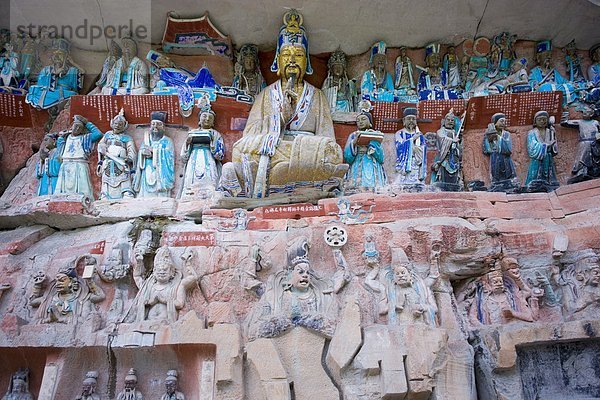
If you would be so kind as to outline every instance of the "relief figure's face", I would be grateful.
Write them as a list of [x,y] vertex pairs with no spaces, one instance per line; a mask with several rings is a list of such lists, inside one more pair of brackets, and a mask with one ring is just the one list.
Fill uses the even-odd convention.
[[290,283],[294,289],[301,291],[307,291],[311,285],[310,270],[310,265],[307,263],[300,263],[294,267],[291,273]]

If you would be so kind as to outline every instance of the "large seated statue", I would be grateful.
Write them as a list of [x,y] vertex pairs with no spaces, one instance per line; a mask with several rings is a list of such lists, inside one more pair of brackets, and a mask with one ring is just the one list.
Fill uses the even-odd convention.
[[334,178],[342,178],[348,167],[343,163],[342,150],[336,142],[327,98],[322,91],[303,80],[305,74],[311,74],[312,70],[308,56],[308,40],[304,29],[301,25],[302,18],[294,9],[284,15],[286,25],[281,27],[275,59],[270,70],[277,72],[279,79],[260,93],[256,98],[241,139],[234,144],[231,163],[224,164],[220,186],[226,195],[233,196],[244,194],[248,197],[262,198],[296,183],[321,182]]

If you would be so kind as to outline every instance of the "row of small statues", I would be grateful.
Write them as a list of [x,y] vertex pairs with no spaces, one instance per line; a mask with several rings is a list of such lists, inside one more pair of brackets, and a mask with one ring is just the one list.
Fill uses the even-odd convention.
[[[332,111],[357,111],[358,100],[415,102],[422,100],[467,98],[473,96],[512,92],[541,91],[563,91],[565,104],[578,100],[596,103],[600,98],[600,44],[593,46],[589,51],[592,64],[585,75],[574,41],[570,42],[564,49],[564,61],[568,77],[562,76],[552,63],[552,43],[548,40],[538,42],[535,49],[537,66],[527,71],[527,59],[517,57],[515,48],[516,36],[503,31],[492,39],[490,52],[459,56],[454,45],[450,45],[442,58],[439,44],[430,44],[425,49],[425,67],[415,65],[407,54],[407,49],[402,46],[394,66],[394,76],[386,71],[387,57],[387,44],[382,41],[375,43],[370,50],[368,70],[360,77],[349,78],[347,74],[347,57],[340,49],[332,53],[328,63],[329,71],[322,88],[326,94]],[[27,102],[38,108],[50,108],[78,93],[83,85],[83,70],[70,57],[70,44],[66,39],[50,37],[49,32],[43,30],[36,39],[24,34],[20,36],[4,31],[0,37],[3,50],[0,60],[0,92],[27,94]],[[151,49],[146,58],[150,63],[150,67],[139,57],[137,43],[132,37],[123,37],[120,45],[112,41],[95,89],[89,94],[123,95],[155,93],[166,94],[165,87],[176,87],[167,94],[179,93],[182,110],[189,113],[194,101],[195,89],[219,86],[204,66],[195,75],[176,64],[167,56]],[[232,87],[254,97],[267,86],[260,69],[257,45],[247,43],[238,50]],[[291,16],[284,21],[300,26]],[[270,71],[277,72],[277,62],[273,62]],[[312,70],[308,61],[306,72],[310,74]]]
[[[29,369],[20,369],[12,375],[7,393],[2,398],[2,400],[35,400],[29,389]],[[117,394],[116,400],[143,400],[143,395],[137,387],[138,378],[136,370],[132,368],[128,372],[124,380],[124,389]],[[101,396],[96,393],[98,376],[98,371],[88,371],[83,381],[81,394],[75,397],[75,400],[100,400]],[[178,374],[177,370],[169,370],[165,379],[165,393],[161,395],[160,400],[184,400],[186,396],[178,389]]]

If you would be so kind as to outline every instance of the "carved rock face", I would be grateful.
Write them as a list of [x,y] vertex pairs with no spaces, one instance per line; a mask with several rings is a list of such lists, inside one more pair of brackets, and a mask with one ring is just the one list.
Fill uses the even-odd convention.
[[295,266],[291,273],[290,283],[294,289],[301,291],[306,291],[311,285],[310,272],[309,274],[310,267],[308,263],[302,263]]
[[173,277],[174,268],[173,268],[172,264],[165,262],[159,262],[155,264],[153,273],[155,277],[159,283],[168,283]]
[[402,265],[399,265],[394,267],[394,283],[400,286],[405,287],[410,286],[412,283],[412,279],[409,271],[406,267]]
[[72,292],[71,278],[67,276],[68,275],[62,273],[58,273],[56,276],[56,288],[58,293],[61,294],[66,294]]

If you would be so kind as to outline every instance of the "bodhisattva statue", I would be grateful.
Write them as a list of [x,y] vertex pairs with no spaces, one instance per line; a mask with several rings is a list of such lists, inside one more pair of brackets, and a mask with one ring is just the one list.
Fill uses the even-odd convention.
[[95,274],[91,277],[82,279],[78,277],[76,270],[81,261],[87,266],[93,266],[97,261],[91,256],[80,256],[73,262],[59,270],[51,287],[44,296],[43,291],[43,280],[34,280],[33,293],[29,301],[29,305],[38,309],[37,316],[38,323],[62,323],[77,326],[84,323],[91,325],[92,331],[99,329],[101,324],[100,316],[96,304],[104,300],[106,296],[103,290],[95,281]]
[[573,40],[567,44],[564,49],[565,57],[565,64],[568,76],[568,80],[573,83],[585,83],[586,80],[583,71],[581,64],[581,59],[578,55],[576,45],[574,40]]
[[549,122],[549,114],[545,111],[538,111],[534,117],[534,128],[529,131],[527,138],[527,149],[530,160],[528,172],[525,184],[529,191],[551,191],[557,188],[559,184],[556,174],[554,158],[558,153],[555,128]]
[[378,314],[383,315],[388,315],[388,325],[396,325],[408,323],[424,323],[433,327],[437,326],[437,313],[438,309],[431,288],[439,276],[439,254],[438,250],[432,250],[429,274],[426,278],[422,278],[414,272],[411,264],[403,249],[392,249],[392,264],[380,272],[378,265],[369,272],[365,280],[366,285],[379,294]]
[[374,44],[371,48],[369,62],[370,69],[366,71],[363,75],[361,83],[361,95],[362,99],[374,101],[386,101],[390,102],[394,100],[394,82],[392,76],[386,70],[387,58],[386,54],[387,46],[385,42],[381,41]]
[[[43,139],[38,153],[39,157],[36,167],[36,175],[39,180],[37,195],[40,196],[54,194],[61,164],[61,160],[60,156],[62,152],[62,148],[56,148],[57,135],[50,134],[46,134]],[[64,141],[62,143],[64,146]]]
[[104,282],[115,283],[114,296],[111,304],[107,312],[107,330],[112,330],[116,324],[122,320],[125,303],[127,300],[128,286],[131,266],[124,257],[124,248],[127,248],[127,244],[114,245],[107,257],[103,265],[99,265],[96,270],[99,276]]
[[588,77],[589,81],[592,86],[597,87],[600,85],[600,42],[590,48],[589,53],[590,58],[592,62],[588,69]]
[[245,92],[250,95],[255,96],[259,94],[266,86],[266,83],[261,73],[258,55],[258,47],[253,44],[245,44],[239,50],[235,66],[235,75],[233,81],[232,86]]
[[293,241],[288,250],[288,260],[284,269],[270,277],[264,294],[248,316],[248,339],[252,340],[263,337],[276,337],[298,325],[315,331],[327,337],[331,337],[335,329],[337,306],[333,297],[333,284],[330,280],[317,277],[308,260],[308,240],[304,237],[300,237]]
[[507,76],[510,72],[511,66],[516,58],[516,53],[514,49],[514,44],[516,40],[516,35],[511,35],[507,32],[503,32],[493,37],[489,58],[489,72],[490,78],[496,78],[494,77],[502,78]]
[[107,95],[144,94],[148,93],[149,75],[148,68],[144,61],[137,57],[137,44],[133,38],[129,37],[124,37],[121,42],[123,49],[122,57],[116,60],[106,76],[106,81],[102,89],[102,94]]
[[461,79],[460,74],[461,70],[460,61],[456,52],[455,46],[451,45],[447,48],[447,52],[444,56],[443,61],[443,68],[447,75],[448,79],[448,88],[461,88]]
[[208,194],[202,196],[203,191],[205,193],[214,191],[218,186],[221,173],[221,161],[225,154],[225,148],[223,139],[221,135],[214,127],[215,114],[211,107],[209,99],[206,95],[201,100],[198,125],[198,129],[190,131],[181,151],[181,158],[185,165],[185,170],[181,198],[208,197]]
[[269,196],[270,192],[283,191],[286,186],[299,182],[321,182],[336,178],[340,182],[348,167],[343,162],[342,150],[336,142],[328,102],[322,91],[304,81],[304,74],[313,74],[308,55],[308,40],[304,29],[301,25],[302,17],[296,10],[291,10],[284,15],[285,24],[280,31],[276,55],[271,71],[277,72],[279,79],[260,93],[256,98],[241,139],[234,144],[231,163],[224,164],[220,187],[227,196],[237,196],[241,194],[247,197],[261,198]]
[[120,46],[112,39],[109,45],[109,52],[103,64],[102,70],[100,76],[100,77],[96,83],[97,88],[93,90],[96,92],[101,93],[103,87],[107,84],[108,76],[116,62],[122,57],[122,50]]
[[413,92],[415,88],[415,84],[413,75],[414,71],[412,60],[408,56],[406,52],[407,48],[403,46],[400,49],[400,55],[396,58],[395,63],[395,79],[394,83],[395,89],[406,92]]
[[178,390],[178,375],[177,370],[170,370],[167,372],[167,376],[165,380],[165,393],[162,395],[160,400],[185,400],[184,394]]
[[563,288],[563,306],[565,314],[569,314],[568,319],[578,318],[593,318],[597,313],[600,306],[600,266],[598,256],[594,254],[584,254],[582,258],[578,260],[572,265],[562,271],[559,283]]
[[493,191],[514,192],[519,186],[516,170],[512,158],[512,141],[509,133],[506,129],[506,115],[502,113],[497,113],[492,116],[492,121],[485,133],[483,141],[483,153],[490,156],[490,164],[491,186],[489,191]]
[[125,198],[133,198],[134,194],[131,175],[135,168],[135,164],[137,157],[134,141],[126,132],[128,127],[128,123],[123,114],[123,108],[120,113],[112,119],[110,125],[112,130],[105,133],[98,145],[98,161],[97,174],[101,177],[102,181],[100,199],[104,199],[113,200]]
[[6,393],[2,398],[2,400],[35,400],[31,393],[29,393],[29,369],[19,369],[17,372],[13,373],[10,381],[8,389]]
[[98,375],[98,371],[88,371],[82,384],[82,393],[74,399],[77,400],[100,400],[100,396],[96,392]]
[[343,112],[351,112],[355,111],[356,105],[355,103],[357,94],[355,84],[353,80],[349,80],[347,76],[347,62],[345,53],[340,49],[336,49],[331,55],[328,61],[328,74],[323,84],[322,89],[328,99],[330,110],[333,115],[336,111]]
[[567,183],[574,183],[596,178],[600,177],[600,124],[597,120],[593,119],[594,111],[590,106],[584,106],[582,111],[583,119],[577,120],[569,120],[567,111],[567,118],[561,122],[562,126],[573,128],[577,128],[579,132],[579,141],[574,164],[571,172],[572,176]]
[[170,197],[175,180],[174,144],[172,140],[165,135],[166,112],[151,112],[150,130],[144,133],[144,140],[140,147],[138,155],[136,174],[134,178],[134,189],[138,197]]
[[102,138],[103,134],[96,126],[80,115],[75,115],[73,123],[70,130],[62,131],[58,133],[57,148],[61,149],[60,157],[62,161],[59,171],[55,190],[55,194],[79,194],[87,196],[91,199],[94,199],[92,183],[90,176],[89,159],[95,143]]
[[118,394],[116,400],[143,400],[143,396],[141,392],[137,388],[137,383],[138,381],[136,369],[130,368],[124,380],[124,387],[122,391]]
[[191,263],[194,258],[194,253],[189,253],[189,257],[184,260],[186,275],[181,272],[173,262],[168,247],[160,247],[156,253],[153,270],[149,278],[144,278],[144,271],[136,266],[133,272],[134,281],[139,289],[131,307],[125,318],[125,322],[155,321],[173,323],[177,321],[179,312],[185,305],[188,290],[192,289],[197,283],[198,278],[195,274]]
[[437,131],[437,153],[433,164],[431,168],[432,171],[431,184],[436,186],[445,191],[461,191],[461,176],[462,142],[460,134],[460,119],[454,115],[453,111],[451,110],[443,119],[441,128]]
[[396,185],[413,187],[416,190],[422,189],[425,184],[425,180],[427,175],[427,161],[426,157],[427,151],[427,144],[424,136],[420,131],[417,125],[417,118],[418,110],[414,107],[408,107],[403,110],[403,128],[395,133],[395,138],[396,158],[395,169],[398,174],[395,183]]

